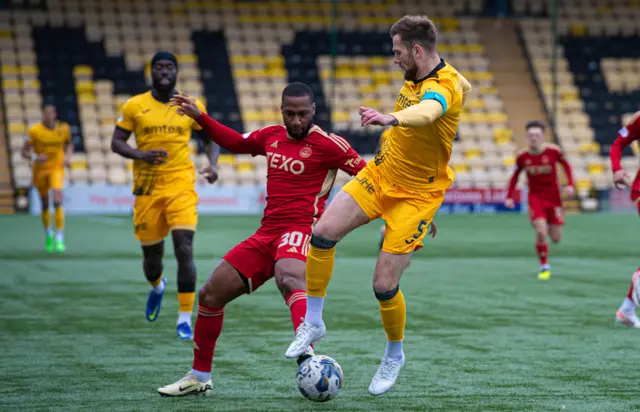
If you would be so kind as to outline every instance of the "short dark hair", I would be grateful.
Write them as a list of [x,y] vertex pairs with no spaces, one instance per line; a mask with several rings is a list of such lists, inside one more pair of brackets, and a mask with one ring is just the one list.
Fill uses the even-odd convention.
[[525,130],[527,131],[532,128],[541,128],[544,133],[546,126],[546,125],[544,121],[540,120],[531,120],[526,123]]
[[283,90],[282,95],[282,101],[286,97],[299,97],[308,96],[313,104],[315,100],[313,91],[307,84],[299,82],[289,83]]
[[406,15],[392,25],[390,32],[391,38],[398,34],[402,40],[402,42],[409,46],[413,46],[416,42],[427,49],[432,50],[436,48],[438,33],[435,25],[427,16],[411,15]]

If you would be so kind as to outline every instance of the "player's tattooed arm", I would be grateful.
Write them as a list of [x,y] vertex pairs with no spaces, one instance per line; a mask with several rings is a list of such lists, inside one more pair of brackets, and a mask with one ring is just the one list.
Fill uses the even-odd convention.
[[217,168],[219,155],[220,155],[220,146],[216,143],[211,140],[208,135],[201,130],[196,132],[203,142],[205,146],[205,150],[207,154],[209,160],[209,164],[210,165],[199,171],[206,179],[208,183],[212,184],[216,182],[218,178]]
[[132,148],[127,142],[131,134],[131,132],[120,127],[116,126],[111,139],[111,150],[123,157],[135,160],[141,160],[151,164],[158,164],[165,163],[168,155],[166,151],[161,149],[157,150],[142,151]]

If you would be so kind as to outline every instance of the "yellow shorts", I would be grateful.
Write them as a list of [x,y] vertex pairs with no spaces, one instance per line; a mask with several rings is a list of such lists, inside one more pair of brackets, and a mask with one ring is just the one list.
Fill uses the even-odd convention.
[[180,229],[194,231],[196,230],[198,220],[197,211],[198,196],[195,190],[195,174],[191,171],[182,171],[162,176],[158,176],[155,180],[152,195],[136,196],[134,206],[134,232],[137,239],[144,245],[151,245],[162,241],[168,234],[170,230]]
[[39,192],[40,196],[44,196],[48,195],[50,190],[62,190],[64,187],[64,168],[59,168],[46,169],[33,168],[33,185]]
[[382,250],[392,254],[405,254],[420,249],[423,245],[422,241],[427,233],[429,225],[444,200],[445,190],[439,191],[419,193],[404,189],[389,182],[380,174],[375,167],[366,166],[356,177],[345,185],[342,190],[350,194],[371,220],[381,218],[385,221],[386,225]]

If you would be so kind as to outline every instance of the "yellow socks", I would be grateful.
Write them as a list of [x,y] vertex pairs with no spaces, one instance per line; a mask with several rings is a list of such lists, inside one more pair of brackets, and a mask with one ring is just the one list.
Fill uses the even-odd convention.
[[383,325],[388,341],[393,342],[398,342],[404,340],[404,331],[406,323],[406,304],[402,293],[397,286],[395,290],[383,293],[376,293],[376,297],[379,302],[380,312]]
[[151,286],[155,288],[159,286],[162,282],[163,277],[161,274],[157,279],[153,281],[149,281],[149,283]]
[[306,274],[306,288],[307,296],[322,298],[326,295],[326,292],[331,279],[334,265],[335,253],[335,246],[328,248],[322,248],[316,247],[311,244],[307,259]]
[[64,211],[63,206],[59,205],[59,206],[55,207],[55,216],[54,214],[55,223],[54,221],[56,231],[60,231],[64,230]]
[[195,300],[195,292],[178,292],[179,312],[182,313],[187,313],[192,314],[193,307]]
[[50,233],[50,212],[48,208],[43,208],[41,212],[41,216],[42,224],[44,228],[45,232]]

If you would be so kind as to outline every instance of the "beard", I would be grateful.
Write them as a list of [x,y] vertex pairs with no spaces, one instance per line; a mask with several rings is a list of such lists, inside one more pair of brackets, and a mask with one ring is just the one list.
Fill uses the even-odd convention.
[[416,64],[414,63],[416,62],[412,62],[413,64],[409,67],[405,69],[404,74],[404,79],[408,81],[418,80],[416,78],[416,77],[418,69]]
[[171,80],[167,83],[163,83],[158,79],[152,79],[152,87],[157,90],[161,92],[165,92],[167,93],[173,91],[175,87],[176,83],[176,79]]
[[297,140],[303,139],[307,136],[312,125],[310,124],[305,128],[301,132],[295,133],[291,127],[285,124],[285,125],[288,135]]

